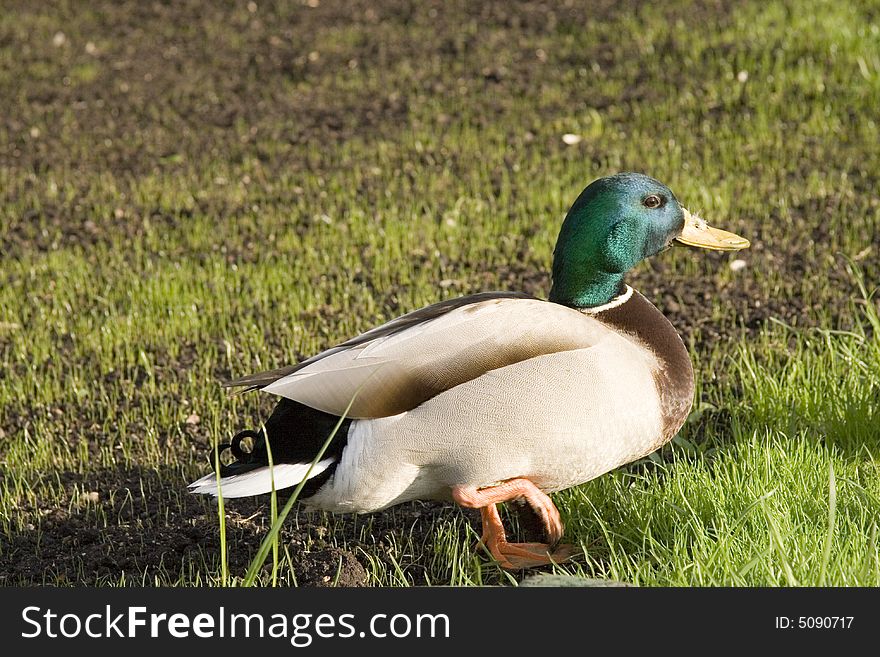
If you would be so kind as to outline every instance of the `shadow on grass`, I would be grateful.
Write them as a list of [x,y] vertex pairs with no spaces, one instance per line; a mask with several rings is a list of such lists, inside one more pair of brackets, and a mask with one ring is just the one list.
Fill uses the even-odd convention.
[[[33,486],[42,500],[57,500],[21,510],[28,521],[24,530],[0,536],[0,585],[211,585],[220,583],[220,531],[214,499],[187,494],[183,471],[171,467],[142,469],[121,467],[100,469],[86,474],[64,473]],[[468,547],[476,553],[480,524],[478,512],[440,503],[412,502],[376,514],[335,516],[296,509],[286,521],[281,537],[283,585],[316,586],[368,586],[378,583],[367,571],[378,568],[401,571],[409,584],[446,583],[436,579],[436,538],[439,526],[470,525],[471,532],[462,532]],[[268,494],[254,498],[226,500],[226,523],[229,571],[234,576],[242,576],[270,526]],[[504,512],[511,539],[522,541],[542,540],[539,520],[526,505],[513,504]],[[266,577],[271,569],[271,557],[264,568]],[[280,492],[279,506],[287,500]]]
[[[87,474],[61,473],[58,480],[63,491],[59,502],[21,510],[30,520],[24,530],[0,537],[0,583],[7,585],[78,585],[111,584],[135,585],[214,584],[220,569],[220,532],[213,500],[187,494],[183,473],[174,468],[126,469],[101,469]],[[299,521],[307,515],[301,513],[295,526],[287,525],[283,540],[292,556],[293,575],[300,586],[359,586],[367,583],[366,572],[353,551],[321,538],[321,526]],[[227,501],[227,533],[230,572],[242,575],[268,527],[268,504],[263,498]],[[55,479],[38,484],[36,488],[56,485]],[[48,493],[44,499],[60,497]],[[321,516],[309,515],[320,522]]]

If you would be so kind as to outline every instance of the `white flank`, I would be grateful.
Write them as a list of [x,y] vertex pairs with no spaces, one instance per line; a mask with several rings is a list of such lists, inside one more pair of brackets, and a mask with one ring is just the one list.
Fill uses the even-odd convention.
[[[252,496],[272,492],[272,475],[269,467],[265,466],[240,474],[220,478],[220,485],[221,491],[224,498],[232,498]],[[301,482],[306,477],[310,464],[276,464],[274,468],[274,488],[279,490],[295,486]],[[191,483],[188,487],[191,493],[218,495],[217,475],[213,472]],[[330,457],[322,460],[315,464],[308,476],[309,479],[321,474],[335,461],[335,457]]]

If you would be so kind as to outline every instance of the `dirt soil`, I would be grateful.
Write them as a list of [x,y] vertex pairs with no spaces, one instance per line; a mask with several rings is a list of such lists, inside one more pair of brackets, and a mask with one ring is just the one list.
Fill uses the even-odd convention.
[[[124,572],[127,585],[150,585],[155,575],[165,578],[185,562],[212,558],[220,553],[219,530],[216,508],[204,498],[188,495],[170,482],[175,480],[175,472],[135,469],[98,471],[86,477],[68,472],[60,476],[71,498],[80,502],[71,508],[52,506],[21,510],[39,514],[41,525],[16,534],[12,541],[0,535],[0,584],[32,583],[81,584],[90,582],[117,583]],[[431,538],[438,522],[451,513],[465,513],[475,532],[479,530],[479,515],[473,510],[458,510],[447,504],[418,502],[397,506],[393,512],[373,514],[368,543],[361,543],[358,530],[365,518],[337,517],[332,528],[321,524],[323,515],[296,511],[282,528],[281,542],[294,557],[294,572],[298,586],[365,586],[369,582],[363,561],[363,550],[382,555],[382,547],[396,540],[402,528],[425,544],[420,560],[431,561]],[[268,528],[269,496],[228,501],[226,526],[230,572],[245,573]],[[537,517],[525,507],[513,506],[508,523],[518,540],[541,540]],[[415,572],[415,583],[428,583]],[[279,495],[279,507],[283,506],[286,497]]]
[[[0,165],[33,171],[38,176],[52,167],[110,169],[134,177],[148,174],[154,161],[173,161],[180,153],[214,151],[231,160],[255,156],[270,174],[294,165],[241,140],[230,127],[243,121],[259,132],[293,146],[312,140],[341,141],[356,135],[392,133],[406,116],[407,98],[399,95],[363,97],[317,85],[295,99],[273,104],[272,82],[302,79],[376,58],[377,44],[356,42],[311,60],[309,37],[323,24],[404,23],[419,2],[315,2],[314,11],[293,13],[288,27],[278,28],[279,14],[270,2],[258,1],[263,19],[240,27],[247,47],[234,51],[215,46],[203,27],[233,17],[228,3],[182,2],[98,2],[92,22],[102,30],[96,55],[118,63],[104,68],[88,87],[93,97],[79,97],[82,87],[36,78],[15,98],[0,103],[6,135],[25,135],[32,119],[78,111],[78,128],[89,137],[87,149],[71,150],[60,135],[45,134],[37,141],[11,139],[0,152]],[[122,572],[144,579],[126,583],[149,585],[154,574],[176,570],[194,554],[213,559],[219,550],[218,520],[210,501],[185,494],[185,478],[175,471],[122,469],[46,475],[58,478],[71,496],[84,495],[79,506],[29,509],[43,519],[40,526],[0,540],[0,583],[111,582]],[[463,54],[456,23],[464,13],[490,29],[526,34],[545,28],[549,20],[579,22],[626,10],[629,3],[606,2],[558,4],[538,2],[473,4],[436,15],[436,31],[443,36],[428,44],[405,42],[381,45],[381,59],[437,57],[451,61]],[[663,263],[658,260],[634,282],[658,303],[688,339],[697,328],[700,341],[714,341],[759,328],[769,316],[795,323],[812,309],[791,305],[784,290],[756,305],[748,284],[716,291],[743,321],[740,326],[712,327],[690,309],[701,306],[708,293],[697,285],[667,278]],[[363,517],[335,521],[336,542],[319,538],[314,517],[301,516],[286,525],[281,540],[296,554],[297,584],[360,586],[368,581],[365,558],[358,548]],[[86,248],[107,239],[111,224],[87,223],[88,207],[78,217],[56,211],[47,203],[40,218],[25,216],[0,238],[0,251],[7,256],[74,245]],[[440,504],[412,503],[372,516],[371,554],[403,527],[429,550],[438,519],[463,512],[478,532],[478,515]],[[267,498],[229,503],[230,569],[242,573],[267,528]],[[516,93],[542,72],[524,65],[471,73],[490,81],[495,97]],[[545,295],[549,281],[546,272],[514,269],[499,276],[530,291]],[[800,256],[801,245],[792,242],[789,254],[775,253],[777,266],[786,268],[791,281],[799,281],[812,266]],[[22,40],[19,65],[35,72],[46,53]],[[725,2],[707,2],[694,9],[716,20],[730,11]],[[524,512],[518,537],[537,539],[533,517]],[[141,228],[121,215],[111,230],[136,232]],[[78,75],[92,76],[85,54]],[[824,211],[820,208],[790,208],[792,214]],[[839,289],[852,287],[841,267]],[[278,38],[295,31],[302,39]],[[281,115],[299,117],[296,122],[279,120]],[[79,111],[84,102],[99,110]],[[17,11],[34,11],[23,1]],[[310,532],[297,527],[311,522]]]

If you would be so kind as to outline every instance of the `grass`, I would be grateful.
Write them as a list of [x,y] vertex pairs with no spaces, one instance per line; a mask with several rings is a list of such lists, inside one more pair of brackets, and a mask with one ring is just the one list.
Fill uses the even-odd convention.
[[[566,508],[592,511],[570,515],[569,522],[583,536],[602,536],[606,545],[592,553],[599,564],[583,571],[591,576],[662,585],[879,585],[880,579],[877,539],[877,514],[880,491],[877,458],[880,346],[876,333],[866,336],[864,324],[851,334],[835,335],[818,329],[792,336],[786,327],[764,333],[758,346],[742,347],[727,359],[733,372],[729,383],[718,387],[718,406],[709,407],[675,439],[667,459],[618,472],[565,494]],[[876,314],[871,308],[869,318],[876,323]]]
[[[619,170],[641,170],[669,184],[687,207],[754,241],[752,250],[735,257],[674,250],[642,264],[630,279],[671,318],[690,346],[697,371],[697,410],[676,441],[652,457],[557,496],[571,539],[587,547],[588,561],[558,571],[652,585],[880,585],[877,550],[880,353],[874,286],[880,281],[877,106],[880,102],[880,18],[872,2],[677,3],[637,7],[446,6],[273,4],[142,8],[136,3],[28,5],[0,12],[0,527],[0,575],[4,583],[146,585],[240,584],[271,520],[268,503],[227,502],[222,560],[216,506],[187,496],[185,483],[206,472],[209,447],[264,419],[272,401],[260,395],[228,397],[216,383],[224,378],[292,362],[404,312],[447,297],[489,289],[520,289],[546,295],[553,242],[566,208],[590,179]],[[372,517],[340,518],[290,513],[274,566],[256,574],[259,584],[345,583],[353,554],[367,584],[502,584],[512,580],[475,550],[475,523],[459,510],[409,504]],[[323,560],[317,581],[301,570],[308,559]],[[563,143],[566,132],[583,137],[577,145]],[[741,271],[728,267],[732,257],[746,260]]]

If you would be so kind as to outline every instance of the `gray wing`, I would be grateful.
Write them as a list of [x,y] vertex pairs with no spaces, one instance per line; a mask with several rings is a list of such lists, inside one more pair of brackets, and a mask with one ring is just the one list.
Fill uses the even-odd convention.
[[240,377],[223,383],[223,387],[245,387],[241,392],[245,392],[263,388],[324,358],[340,351],[395,334],[415,326],[435,319],[455,309],[493,299],[536,299],[529,294],[515,292],[484,292],[438,302],[401,316],[326,350],[299,363]]
[[596,320],[567,307],[521,294],[489,293],[436,304],[397,319],[292,367],[240,380],[239,384],[260,388],[328,413],[356,418],[388,417],[410,410],[441,393],[493,370],[543,355],[594,346],[609,330]]

